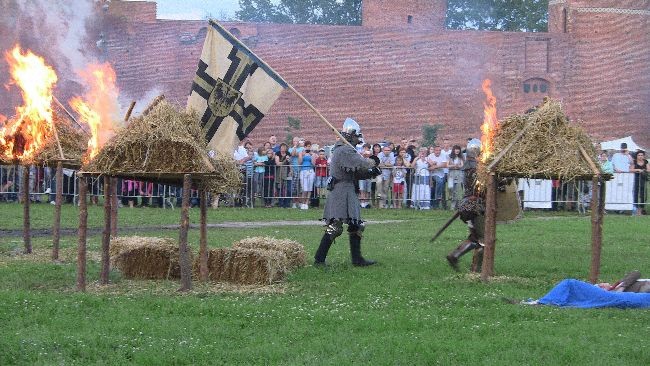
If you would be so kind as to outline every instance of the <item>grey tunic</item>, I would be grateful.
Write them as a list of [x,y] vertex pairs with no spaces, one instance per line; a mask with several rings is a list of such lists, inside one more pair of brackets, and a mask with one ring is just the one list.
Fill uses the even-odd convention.
[[328,194],[323,216],[323,218],[327,223],[336,220],[340,220],[348,224],[358,224],[362,222],[360,212],[360,204],[355,189],[355,180],[362,179],[368,174],[368,170],[372,168],[374,164],[357,153],[354,148],[342,141],[338,141],[335,145],[330,166],[330,173],[336,180],[333,190]]

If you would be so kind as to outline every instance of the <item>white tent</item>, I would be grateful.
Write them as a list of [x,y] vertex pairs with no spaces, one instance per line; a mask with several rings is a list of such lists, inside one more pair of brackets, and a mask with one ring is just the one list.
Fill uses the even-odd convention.
[[631,136],[625,137],[609,141],[600,142],[601,150],[620,150],[621,143],[626,143],[629,151],[633,152],[637,150],[642,148],[633,141]]

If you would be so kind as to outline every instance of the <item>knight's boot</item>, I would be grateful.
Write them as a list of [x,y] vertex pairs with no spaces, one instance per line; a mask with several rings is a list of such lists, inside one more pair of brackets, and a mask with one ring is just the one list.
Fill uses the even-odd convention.
[[324,266],[326,257],[329,250],[334,240],[333,236],[327,233],[325,233],[322,238],[319,247],[316,252],[314,259],[314,265],[319,266]]
[[358,234],[354,233],[355,234],[350,234],[350,249],[353,266],[368,266],[373,265],[377,261],[364,259],[361,254],[361,238]]
[[454,270],[458,271],[458,262],[460,257],[472,250],[481,246],[478,243],[470,241],[463,241],[459,246],[446,256],[447,260],[449,264]]

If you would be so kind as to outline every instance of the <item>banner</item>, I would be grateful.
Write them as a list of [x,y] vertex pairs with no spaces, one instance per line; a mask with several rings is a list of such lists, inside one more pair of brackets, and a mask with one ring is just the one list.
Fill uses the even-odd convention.
[[213,20],[210,23],[188,101],[187,110],[196,110],[201,118],[201,124],[210,149],[228,154],[232,154],[239,141],[243,140],[260,122],[287,85],[285,81],[233,36]]

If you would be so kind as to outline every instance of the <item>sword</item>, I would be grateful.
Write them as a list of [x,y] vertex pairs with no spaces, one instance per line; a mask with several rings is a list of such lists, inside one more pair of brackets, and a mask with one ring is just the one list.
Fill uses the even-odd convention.
[[460,216],[460,211],[456,211],[452,217],[446,222],[438,232],[434,235],[430,241],[432,242],[436,240],[441,234],[443,232],[452,224],[452,222]]

